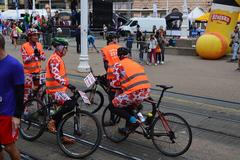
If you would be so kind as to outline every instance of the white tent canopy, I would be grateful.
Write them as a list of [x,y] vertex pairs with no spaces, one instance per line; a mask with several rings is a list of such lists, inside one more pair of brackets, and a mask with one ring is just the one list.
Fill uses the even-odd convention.
[[198,7],[194,8],[188,15],[188,19],[189,21],[194,22],[196,18],[197,18],[203,15],[204,13],[204,11]]
[[[23,19],[23,17],[25,13],[29,13],[31,15],[33,11],[34,10],[29,10],[19,9],[18,12],[18,17],[17,15],[17,11],[15,10],[7,10],[4,12],[0,13],[1,20],[2,19],[11,19],[16,20],[17,18],[22,19]],[[43,16],[41,15],[47,16],[47,13],[45,9],[36,9],[34,14],[37,15]],[[55,10],[52,10],[53,14]]]

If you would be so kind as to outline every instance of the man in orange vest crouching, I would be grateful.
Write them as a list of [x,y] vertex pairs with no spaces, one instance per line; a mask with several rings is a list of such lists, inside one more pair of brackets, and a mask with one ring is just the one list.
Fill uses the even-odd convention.
[[24,101],[26,101],[27,100],[31,90],[32,90],[34,84],[34,87],[38,87],[39,83],[39,75],[41,71],[41,61],[45,61],[46,59],[45,55],[43,51],[41,43],[38,42],[38,38],[39,33],[36,29],[32,28],[30,29],[29,29],[27,33],[28,37],[28,42],[24,43],[21,48],[22,57],[24,68],[25,79],[24,90]]
[[[108,85],[113,78],[114,78],[113,73],[113,68],[114,64],[119,62],[120,60],[118,56],[117,55],[117,49],[121,47],[118,43],[117,45],[117,36],[114,34],[110,34],[106,37],[107,41],[107,46],[103,47],[101,50],[102,56],[103,54],[103,59],[104,67],[107,73],[107,75],[106,77],[108,81]],[[109,95],[109,102],[110,100],[111,102],[115,95],[115,91],[111,89],[112,90],[108,93]]]
[[[67,74],[64,62],[62,58],[64,56],[65,56],[68,50],[68,43],[65,39],[55,37],[57,38],[54,38],[52,43],[55,49],[55,51],[51,56],[47,62],[46,67],[46,91],[48,95],[49,93],[56,102],[61,106],[52,117],[48,124],[48,128],[50,132],[55,133],[57,132],[56,127],[60,122],[62,118],[63,115],[71,111],[74,107],[74,103],[68,95],[66,94],[67,88],[68,88],[74,91],[75,87],[69,84],[69,79],[67,78]],[[67,143],[71,144],[75,142],[74,140],[65,136],[64,135],[62,139],[63,143]]]
[[114,77],[111,82],[110,85],[115,88],[120,88],[122,91],[122,93],[116,96],[112,101],[111,107],[110,105],[110,110],[114,113],[126,119],[127,123],[126,128],[123,128],[119,130],[120,132],[125,134],[135,130],[138,125],[136,117],[131,115],[127,110],[126,108],[129,107],[136,107],[140,105],[144,100],[150,96],[150,84],[147,75],[146,75],[143,67],[134,61],[128,58],[128,54],[129,52],[127,48],[122,47],[118,49],[117,53],[120,60],[120,62],[115,64],[113,68],[113,75]]

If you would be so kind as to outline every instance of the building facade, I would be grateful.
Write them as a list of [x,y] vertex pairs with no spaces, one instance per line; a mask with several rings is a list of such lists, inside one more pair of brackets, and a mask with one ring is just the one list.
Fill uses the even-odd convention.
[[[171,12],[172,9],[176,8],[180,11],[182,11],[183,7],[184,0],[130,0],[127,2],[114,2],[113,7],[114,10],[126,16],[137,17],[143,17],[152,16],[153,12],[153,4],[156,3],[157,5],[158,17],[162,17],[166,15],[167,13]],[[203,9],[206,13],[208,11],[211,6],[212,2],[212,0],[187,0],[187,3],[189,10],[193,10],[195,7],[199,7]]]
[[[153,12],[153,3],[155,2],[157,5],[158,16],[161,17],[165,16],[167,12],[168,14],[174,8],[176,8],[180,10],[178,11],[182,11],[183,5],[183,1],[185,0],[110,0],[108,1],[113,1],[113,11],[121,14],[127,17],[143,17],[152,16]],[[193,8],[198,7],[202,8],[206,13],[208,11],[211,5],[212,1],[213,0],[187,0],[188,7],[191,11]],[[72,0],[51,0],[52,8],[55,9],[68,9],[70,8],[70,4]],[[16,8],[15,3],[16,0],[0,0],[0,8],[1,10],[10,9],[14,9]],[[19,9],[31,9],[32,7],[32,0],[18,0]],[[49,3],[49,0],[36,0],[36,9],[40,9],[44,8],[45,4]],[[92,0],[89,0],[90,5],[88,6],[91,10],[91,6]]]

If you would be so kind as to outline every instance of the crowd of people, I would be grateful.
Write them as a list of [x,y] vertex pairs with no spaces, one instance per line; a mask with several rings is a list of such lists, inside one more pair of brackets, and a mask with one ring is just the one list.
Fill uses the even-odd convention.
[[[165,56],[164,58],[165,50],[165,46],[168,45],[168,42],[166,38],[166,33],[161,25],[159,29],[153,27],[153,31],[148,39],[146,33],[143,33],[141,30],[140,26],[138,24],[136,34],[136,39],[137,47],[139,50],[139,63],[143,64],[146,62],[147,65],[152,65],[152,64],[157,66],[159,64],[164,64]],[[128,49],[130,53],[130,58],[132,55],[132,47],[134,40],[133,36],[130,34],[127,38],[123,39],[126,41],[126,46]]]

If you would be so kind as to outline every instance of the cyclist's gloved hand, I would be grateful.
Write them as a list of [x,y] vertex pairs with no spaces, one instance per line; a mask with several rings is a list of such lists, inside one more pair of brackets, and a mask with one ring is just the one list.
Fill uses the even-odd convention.
[[72,91],[76,89],[76,87],[70,84],[69,83],[67,87]]
[[38,49],[36,47],[34,50],[34,56],[36,57],[40,57],[40,54]]

